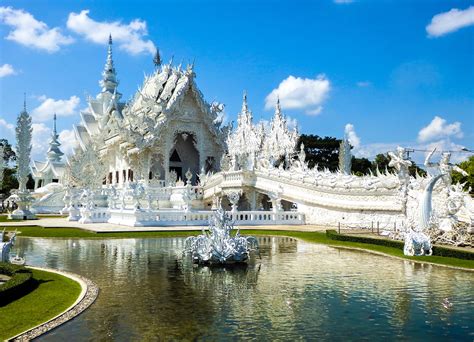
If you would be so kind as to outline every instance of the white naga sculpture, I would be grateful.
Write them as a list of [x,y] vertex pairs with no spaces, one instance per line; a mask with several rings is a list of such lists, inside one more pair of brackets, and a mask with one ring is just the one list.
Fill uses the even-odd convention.
[[432,217],[432,199],[433,189],[437,181],[443,177],[443,174],[431,178],[423,193],[423,195],[419,207],[419,215],[416,227],[413,230],[410,226],[405,236],[404,254],[409,256],[432,255],[432,246],[428,231],[433,228],[432,225],[433,218]]
[[189,237],[185,241],[185,248],[184,253],[190,255],[194,263],[203,264],[226,264],[246,262],[248,260],[250,252],[259,250],[258,242],[255,237],[241,237],[239,229],[233,237],[231,233],[234,228],[229,218],[222,209],[218,209],[210,219],[208,230],[209,232],[202,231],[202,235]]
[[19,115],[17,119],[16,135],[17,145],[16,153],[17,159],[17,177],[19,184],[19,189],[10,197],[17,203],[18,208],[11,213],[8,217],[10,219],[35,219],[35,215],[30,210],[30,205],[32,201],[32,197],[26,187],[30,170],[30,159],[31,149],[32,129],[31,118],[26,109],[26,101],[25,101],[23,110]]

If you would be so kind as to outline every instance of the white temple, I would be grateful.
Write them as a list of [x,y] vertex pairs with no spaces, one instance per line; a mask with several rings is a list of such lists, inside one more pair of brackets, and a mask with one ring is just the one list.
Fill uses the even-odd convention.
[[[351,152],[346,138],[341,145],[340,172],[308,168],[303,146],[297,146],[298,132],[289,128],[278,101],[271,124],[254,123],[245,93],[235,129],[221,124],[222,104],[206,102],[196,83],[193,65],[175,67],[170,63],[157,67],[152,75],[146,76],[143,84],[129,102],[122,102],[112,55],[112,41],[110,37],[105,67],[100,81],[101,91],[96,97],[88,99],[88,110],[81,112],[81,122],[74,127],[78,143],[75,153],[69,158],[63,180],[58,176],[63,188],[54,190],[55,196],[51,196],[50,206],[69,214],[69,220],[77,220],[82,223],[107,222],[132,226],[206,225],[213,209],[220,207],[229,211],[236,223],[253,224],[309,224],[358,226],[365,227],[377,221],[381,228],[409,226],[417,219],[418,203],[430,178],[411,177],[408,172],[409,161],[403,149],[391,154],[391,164],[397,171],[359,177],[350,173]],[[460,187],[439,182],[433,190],[434,211],[447,230],[461,221],[471,227],[474,219],[474,202]],[[61,156],[54,131],[47,163],[52,168]],[[449,159],[441,161],[438,169],[445,173]],[[35,207],[40,211],[48,208],[48,200]],[[35,162],[34,169],[39,174],[39,165]]]

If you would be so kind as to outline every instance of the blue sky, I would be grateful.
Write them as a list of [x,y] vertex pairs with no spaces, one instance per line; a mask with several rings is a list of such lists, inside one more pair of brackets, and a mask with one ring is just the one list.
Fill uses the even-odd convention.
[[[54,110],[59,114],[58,128],[66,150],[70,150],[72,139],[72,124],[79,121],[78,110],[86,108],[86,95],[96,95],[99,91],[98,83],[105,60],[108,31],[114,36],[114,60],[120,82],[119,89],[128,100],[143,81],[143,74],[153,72],[152,51],[157,46],[166,62],[173,56],[176,64],[195,61],[198,85],[209,103],[215,100],[225,103],[228,120],[235,120],[241,105],[242,92],[246,89],[255,120],[271,118],[276,93],[280,96],[285,114],[297,121],[300,132],[340,137],[347,132],[357,155],[370,157],[398,146],[458,150],[464,147],[474,150],[474,1],[313,1],[133,1],[57,1],[3,1],[0,8],[0,136],[14,141],[12,128],[23,103],[23,92],[27,92],[27,103],[35,123],[34,158],[43,156]],[[468,154],[453,154],[455,162]]]

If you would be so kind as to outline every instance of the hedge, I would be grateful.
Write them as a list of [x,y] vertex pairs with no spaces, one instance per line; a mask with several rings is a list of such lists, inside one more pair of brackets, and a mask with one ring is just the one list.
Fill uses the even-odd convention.
[[[395,240],[382,239],[359,236],[347,235],[339,234],[334,230],[326,230],[326,235],[329,239],[341,241],[347,241],[377,245],[389,247],[403,250],[404,242]],[[450,257],[467,260],[474,260],[474,253],[465,250],[461,250],[455,249],[439,246],[433,246],[432,251],[434,256]]]
[[5,305],[14,300],[24,295],[29,292],[32,288],[34,284],[33,283],[32,274],[31,270],[21,266],[4,263],[0,263],[0,273],[12,277],[2,285],[0,285],[0,305]]

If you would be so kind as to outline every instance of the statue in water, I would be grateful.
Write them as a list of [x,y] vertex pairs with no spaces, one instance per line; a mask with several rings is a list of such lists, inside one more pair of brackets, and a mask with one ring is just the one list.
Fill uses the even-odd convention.
[[214,216],[210,217],[208,232],[204,231],[201,235],[194,237],[188,237],[185,241],[185,248],[184,253],[191,255],[193,262],[199,264],[227,264],[247,262],[250,252],[259,250],[258,242],[255,237],[246,237],[240,236],[240,232],[238,229],[234,237],[232,235],[233,225],[223,209],[221,208],[214,212]]

